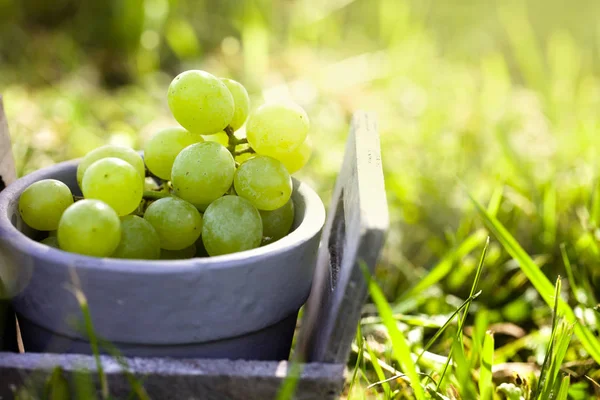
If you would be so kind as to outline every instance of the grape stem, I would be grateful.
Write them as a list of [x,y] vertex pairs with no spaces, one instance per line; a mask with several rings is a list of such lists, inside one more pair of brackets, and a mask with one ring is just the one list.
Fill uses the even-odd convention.
[[235,136],[233,128],[229,125],[224,129],[224,130],[228,137],[228,149],[232,154],[236,151],[235,150],[237,139]]
[[238,156],[244,154],[251,153],[249,154],[254,154],[256,153],[254,149],[250,148],[246,148],[246,149],[234,152],[234,156]]
[[[235,132],[233,128],[229,125],[224,129],[224,131],[228,137],[228,144],[227,148],[234,156],[238,154],[236,152],[235,150],[236,146],[242,144],[247,144],[248,142],[247,138],[242,138],[240,139],[235,136]],[[254,150],[251,151],[254,152]]]
[[144,191],[143,193],[143,197],[144,199],[153,200],[157,200],[162,198],[171,197],[171,194],[167,192],[151,191]]

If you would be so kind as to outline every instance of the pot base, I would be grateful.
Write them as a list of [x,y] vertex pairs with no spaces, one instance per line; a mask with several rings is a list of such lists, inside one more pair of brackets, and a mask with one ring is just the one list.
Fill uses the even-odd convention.
[[[150,345],[127,343],[110,343],[122,356],[131,357],[161,357],[184,358],[234,359],[249,360],[272,361],[288,360],[298,314],[297,312],[278,322],[261,330],[240,336],[211,342],[174,345]],[[91,354],[90,342],[65,336],[52,332],[19,315],[19,323],[25,351],[35,353],[56,353]],[[110,354],[101,344],[99,350],[101,354]]]

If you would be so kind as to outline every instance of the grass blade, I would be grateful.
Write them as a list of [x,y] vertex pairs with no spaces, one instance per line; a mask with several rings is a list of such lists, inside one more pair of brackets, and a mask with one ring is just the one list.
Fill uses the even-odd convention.
[[[84,318],[85,329],[87,334],[95,361],[98,375],[100,382],[102,399],[110,399],[108,383],[100,358],[100,346],[106,349],[113,356],[123,369],[131,387],[139,400],[149,400],[150,398],[141,384],[129,371],[127,364],[121,356],[116,348],[112,344],[97,336],[94,329],[88,304],[87,299],[81,289],[81,285],[78,276],[72,268],[70,271],[73,284],[72,290],[78,302]],[[84,385],[86,383],[82,375],[79,384]],[[78,390],[85,390],[82,386]]]
[[552,398],[553,392],[558,393],[559,383],[557,379],[560,371],[560,369],[569,346],[572,333],[572,325],[565,321],[562,321],[558,328],[555,337],[556,342],[554,346],[554,352],[547,374],[547,383],[542,394],[541,399],[547,399]]
[[571,376],[567,375],[562,378],[561,383],[559,389],[557,393],[556,400],[567,400],[568,397],[568,393],[570,385],[570,377]]
[[75,296],[84,317],[84,322],[86,331],[96,365],[99,380],[100,380],[102,399],[109,399],[109,393],[108,382],[100,358],[97,335],[96,336],[88,304],[87,299],[81,289],[81,283],[74,269],[70,269],[71,276],[73,284],[72,291]]
[[540,377],[536,388],[531,397],[535,399],[539,393],[546,392],[546,387],[551,386],[551,377],[548,376],[547,370],[553,356],[554,345],[558,322],[558,302],[560,297],[561,283],[560,276],[557,280],[555,287],[555,299],[553,313],[552,329],[550,338],[540,373]]
[[73,372],[74,398],[77,399],[93,400],[97,399],[95,385],[91,374],[89,371],[82,369],[78,369]]
[[64,376],[61,367],[56,367],[51,375],[48,379],[46,383],[45,392],[45,398],[48,400],[65,400],[70,399],[70,395],[69,384],[67,380]]
[[449,317],[445,323],[434,335],[428,342],[423,349],[417,358],[415,362],[417,365],[421,358],[429,349],[433,344],[451,323],[456,316],[469,304],[478,297],[482,293],[480,291],[463,302],[459,308]]
[[117,362],[123,370],[130,386],[133,392],[138,400],[150,400],[150,398],[142,384],[129,370],[129,367],[126,360],[120,353],[116,347],[111,343],[99,337],[98,339],[100,346],[106,350]]
[[473,380],[471,378],[471,371],[469,362],[466,357],[461,337],[457,337],[453,344],[455,365],[455,373],[458,380],[458,386],[462,399],[477,399]]
[[362,330],[360,324],[358,324],[356,336],[356,341],[358,345],[357,359],[355,364],[354,369],[351,380],[350,380],[348,393],[351,394],[358,375],[360,364],[363,358],[364,349],[363,344]]
[[370,355],[371,363],[380,382],[383,387],[386,399],[391,398],[391,389],[389,384],[386,380],[385,375],[379,363],[378,357],[374,354],[367,342],[365,340],[364,345],[369,355]]
[[475,368],[475,365],[479,362],[483,348],[485,338],[488,325],[488,314],[484,309],[476,313],[475,318],[472,337],[471,353],[471,369]]
[[[548,279],[525,251],[514,238],[498,220],[490,215],[469,193],[471,199],[486,225],[493,233],[506,250],[517,262],[524,273],[538,292],[544,301],[549,305],[553,304],[553,296],[554,288]],[[572,308],[563,300],[559,298],[558,309],[569,322],[575,323],[574,331],[585,349],[596,362],[600,363],[600,340],[585,326],[578,321]]]
[[[474,295],[479,283],[481,276],[485,259],[489,245],[490,241],[489,236],[488,236],[483,250],[480,259],[477,269],[475,278],[471,287],[470,298]],[[462,343],[463,345],[462,337],[463,329],[468,313],[470,307],[471,301],[466,304],[461,320],[460,318],[459,321],[457,333],[455,341],[460,343],[460,347],[461,353],[463,350]],[[438,389],[443,382],[446,371],[452,358],[452,353],[455,346],[452,346],[450,350],[450,354],[448,355],[448,359],[441,374],[441,376],[438,382]]]
[[294,394],[298,384],[303,368],[302,364],[296,361],[291,361],[288,369],[287,376],[283,382],[277,394],[276,400],[289,400],[294,398]]
[[479,381],[479,386],[480,400],[492,400],[494,390],[492,378],[492,370],[494,354],[494,333],[488,330],[485,335],[481,357]]
[[579,289],[575,279],[571,264],[566,251],[566,247],[564,243],[560,243],[560,249],[562,258],[571,290],[578,301],[578,297]]
[[495,216],[496,216],[499,210],[502,203],[504,189],[503,186],[498,186],[493,192],[487,208],[489,214]]
[[384,295],[377,283],[372,279],[365,266],[361,264],[363,271],[368,282],[369,292],[376,306],[384,324],[390,336],[395,357],[410,380],[415,396],[417,400],[425,400],[425,395],[420,383],[415,364],[411,357],[411,351],[404,336],[397,326],[391,308]]

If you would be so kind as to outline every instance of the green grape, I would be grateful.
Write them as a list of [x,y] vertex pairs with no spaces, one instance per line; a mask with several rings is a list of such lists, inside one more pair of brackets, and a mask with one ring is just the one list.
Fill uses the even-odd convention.
[[194,206],[184,200],[174,197],[166,197],[153,202],[146,210],[144,217],[155,229],[160,239],[161,248],[168,250],[181,250],[193,244],[201,234],[203,222],[202,216]]
[[144,150],[144,159],[149,170],[158,177],[164,180],[170,180],[173,163],[178,154],[185,148],[195,143],[202,142],[203,140],[202,136],[193,134],[182,128],[175,127],[162,130],[153,135],[146,144]]
[[56,236],[48,236],[48,237],[42,240],[41,243],[45,244],[45,245],[56,248],[60,248],[59,245],[58,240]]
[[307,137],[310,126],[308,117],[304,110],[297,105],[268,103],[262,106],[249,115],[246,127],[246,133],[248,141],[252,148],[258,153],[264,155],[271,156],[281,153],[292,151],[301,145]]
[[61,249],[70,252],[99,257],[107,257],[111,255],[119,244],[121,236],[121,227],[120,220],[116,212],[107,204],[99,200],[84,199],[76,202],[65,210],[61,218],[58,229],[58,242]]
[[248,201],[240,197],[231,195],[227,195],[220,198],[211,203],[204,213],[204,221],[202,233],[202,240],[207,253],[211,256],[233,253],[255,248],[259,246],[262,238],[262,223],[260,215],[257,209]]
[[176,195],[198,207],[205,205],[222,196],[231,186],[235,170],[235,163],[232,155],[226,148],[215,142],[204,142],[192,145],[184,149],[175,159],[171,175],[173,188]]
[[117,145],[106,145],[95,149],[88,153],[83,158],[77,168],[77,180],[80,187],[82,186],[83,176],[88,167],[98,160],[109,157],[113,157],[121,159],[127,162],[133,166],[142,179],[145,177],[145,169],[144,162],[141,156],[131,148]]
[[292,174],[298,171],[306,165],[309,160],[312,153],[312,143],[309,136],[299,147],[292,151],[287,153],[279,153],[272,156],[282,162],[290,174]]
[[134,211],[138,206],[142,199],[145,181],[141,180],[135,169],[128,163],[118,158],[108,157],[97,161],[88,167],[84,175],[82,185],[82,191],[85,198],[101,200],[110,206],[121,216],[126,215]]
[[249,96],[247,91],[243,85],[236,81],[222,77],[221,79],[230,91],[234,99],[235,109],[232,120],[229,124],[233,129],[234,131],[239,129],[244,123],[248,117],[249,105]]
[[293,189],[291,177],[283,164],[279,161],[273,158],[265,156],[257,156],[247,161],[240,165],[235,174],[234,181],[234,186],[237,194],[242,197],[248,200],[259,210],[274,210],[283,206],[290,198]]
[[235,107],[233,96],[225,84],[218,78],[204,71],[198,70],[191,70],[179,74],[171,83],[168,90],[168,105],[174,117],[180,125],[189,131],[202,135],[211,134],[224,130],[233,118]]
[[291,198],[284,206],[272,211],[259,210],[261,216],[263,229],[263,244],[266,244],[274,242],[284,237],[289,233],[294,221],[294,204]]
[[36,182],[32,184],[23,191],[19,199],[19,212],[24,222],[29,226],[34,229],[42,231],[48,231],[57,229],[62,214],[69,206],[73,204],[73,197],[71,192],[67,185],[57,180],[51,179],[44,179]]
[[227,134],[223,131],[210,135],[206,135],[202,136],[205,142],[206,141],[216,142],[226,147],[229,145],[229,138]]
[[197,245],[193,244],[181,250],[172,250],[160,249],[160,258],[164,260],[188,259],[195,257],[196,253],[196,246]]
[[208,204],[200,204],[194,206],[197,208],[202,214],[210,204],[210,203]]
[[144,259],[149,260],[158,259],[161,254],[159,237],[153,226],[148,221],[138,216],[132,215],[128,215],[121,218],[121,239],[117,248],[111,257],[125,259]]

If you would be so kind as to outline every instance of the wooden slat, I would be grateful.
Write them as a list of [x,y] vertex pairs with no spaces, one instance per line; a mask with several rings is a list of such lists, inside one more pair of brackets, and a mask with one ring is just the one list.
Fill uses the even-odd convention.
[[[228,399],[233,400],[266,400],[275,399],[277,394],[285,380],[290,366],[287,362],[270,362],[215,360],[188,360],[127,358],[125,361],[132,376],[139,381],[152,399],[176,400],[187,399],[216,400]],[[0,399],[13,398],[12,389],[28,385],[27,387],[39,387],[51,374],[55,367],[60,367],[74,391],[74,378],[78,371],[87,370],[92,376],[97,377],[96,365],[92,356],[72,355],[0,353]],[[342,390],[344,365],[328,364],[309,364],[303,366],[294,398],[298,400],[321,400],[334,399]],[[127,399],[131,391],[131,387],[124,370],[116,360],[107,356],[101,356],[101,361],[106,375],[111,396],[118,399]]]
[[359,112],[354,115],[348,139],[343,165],[337,181],[321,243],[311,295],[307,303],[297,348],[299,358],[311,362],[346,363],[367,292],[366,280],[360,267],[362,262],[372,273],[378,260],[389,224],[389,220],[380,153],[380,145],[375,116],[369,113]]

